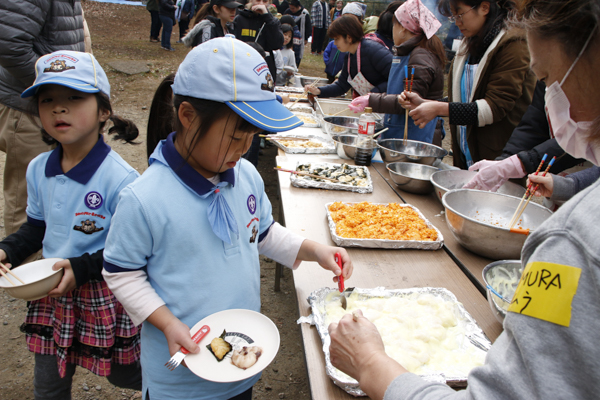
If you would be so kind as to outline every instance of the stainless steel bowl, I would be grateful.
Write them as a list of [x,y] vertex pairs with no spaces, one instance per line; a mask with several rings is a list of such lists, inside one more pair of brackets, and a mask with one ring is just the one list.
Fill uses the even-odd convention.
[[408,162],[428,165],[432,165],[436,159],[440,159],[447,155],[447,151],[444,149],[435,145],[419,141],[407,140],[407,144],[405,147],[403,139],[386,139],[379,142],[379,150],[382,158],[385,163],[402,162]]
[[[351,134],[358,135],[358,117],[330,116],[326,116],[322,118],[322,129],[328,134],[332,137],[335,135],[344,135]],[[375,127],[376,131],[383,127],[382,121],[377,121]]]
[[[441,199],[445,209],[447,225],[458,242],[471,251],[482,256],[497,260],[506,259],[519,259],[522,247],[527,237],[526,234],[511,232],[507,226],[520,202],[519,198],[498,193],[468,189],[449,190]],[[550,210],[540,205],[530,202],[515,227],[533,231],[553,214]]]
[[387,169],[390,174],[390,177],[398,187],[400,189],[411,193],[424,194],[433,192],[433,186],[430,179],[434,172],[435,172],[439,169],[427,165],[402,162],[387,164]]
[[[512,300],[522,274],[522,265],[520,260],[501,260],[489,264],[484,268],[482,273],[485,284],[493,288],[498,293],[508,300]],[[510,304],[499,297],[487,289],[487,298],[494,315],[501,324],[506,316],[507,309]],[[507,282],[500,285],[501,281]]]
[[[444,194],[449,190],[460,189],[474,177],[478,173],[474,171],[460,170],[442,170],[435,173],[431,176],[431,181],[435,189],[438,200],[441,202]],[[524,195],[526,189],[519,185],[512,182],[505,182],[496,192],[520,198]]]
[[[336,148],[336,152],[339,157],[345,159],[349,159],[354,160],[356,153],[357,145],[359,138],[357,135],[332,135],[332,140],[334,141]],[[376,149],[373,149],[373,157],[376,153]]]
[[324,86],[328,84],[328,80],[326,78],[314,77],[304,76],[300,76],[300,80],[302,87],[309,85],[316,81],[319,81],[317,85],[318,86]]

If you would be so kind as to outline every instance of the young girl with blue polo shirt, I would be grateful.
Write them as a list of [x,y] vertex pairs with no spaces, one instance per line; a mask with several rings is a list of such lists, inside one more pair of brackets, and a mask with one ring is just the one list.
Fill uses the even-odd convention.
[[26,320],[20,329],[25,333],[29,350],[35,353],[34,394],[36,399],[70,399],[72,378],[78,365],[100,376],[106,376],[111,383],[124,388],[141,389],[139,331],[105,283],[102,274],[103,250],[120,191],[140,175],[103,141],[102,130],[109,119],[115,124],[108,133],[117,133],[115,138],[130,142],[138,136],[138,130],[131,122],[112,115],[110,100],[110,86],[105,73],[91,54],[72,51],[59,51],[41,57],[36,64],[36,81],[21,97],[33,97],[43,127],[42,134],[48,139],[59,143],[56,149],[38,156],[29,164],[26,175],[28,188],[27,221],[18,231],[0,242],[0,260],[16,268],[27,258],[42,248],[44,258],[63,258],[53,266],[54,270],[64,269],[64,274],[58,286],[41,299],[29,303]]
[[[289,267],[297,268],[302,260],[315,261],[335,275],[342,273],[335,261],[335,253],[341,254],[345,279],[352,274],[352,264],[345,249],[322,245],[291,233],[273,220],[271,205],[264,190],[264,183],[255,167],[241,157],[249,147],[255,133],[266,130],[273,132],[290,130],[303,123],[277,101],[273,88],[273,79],[265,62],[257,52],[245,43],[228,36],[203,43],[189,52],[172,80],[165,79],[157,91],[173,101],[153,110],[167,119],[176,114],[176,130],[158,144],[150,159],[150,166],[138,180],[123,190],[107,241],[103,275],[135,323],[142,323],[142,347],[143,399],[251,399],[252,389],[260,374],[238,382],[218,383],[204,380],[182,366],[170,372],[163,365],[182,347],[198,353],[199,348],[190,337],[190,327],[209,315],[228,309],[247,309],[260,312],[260,275],[259,254],[263,254]],[[172,93],[166,90],[171,83]]]

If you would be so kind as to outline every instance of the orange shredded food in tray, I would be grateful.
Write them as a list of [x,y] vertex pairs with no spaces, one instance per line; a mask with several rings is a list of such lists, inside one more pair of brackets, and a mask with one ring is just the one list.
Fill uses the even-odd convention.
[[397,203],[390,203],[386,206],[363,202],[351,205],[340,202],[334,202],[329,208],[331,218],[336,224],[336,232],[338,236],[347,238],[370,239],[403,240],[434,241],[438,239],[436,230],[428,227],[426,223],[412,207],[401,206]]

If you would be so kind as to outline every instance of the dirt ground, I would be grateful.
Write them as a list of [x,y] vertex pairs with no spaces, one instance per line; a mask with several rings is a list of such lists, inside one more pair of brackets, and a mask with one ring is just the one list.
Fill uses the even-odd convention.
[[[125,145],[109,139],[109,144],[128,162],[142,174],[147,166],[145,136],[149,108],[153,94],[160,81],[168,74],[175,71],[187,52],[182,45],[174,44],[178,37],[178,27],[174,27],[171,42],[177,50],[173,53],[162,50],[159,43],[149,43],[150,16],[144,7],[99,3],[83,0],[83,6],[92,37],[94,54],[107,73],[111,84],[111,101],[115,113],[134,121],[140,129],[139,146]],[[264,372],[261,379],[254,387],[254,399],[309,399],[310,395],[299,327],[296,323],[298,315],[295,293],[291,271],[285,271],[279,292],[273,291],[275,262],[261,258],[261,290],[262,312],[274,321],[280,330],[281,346],[278,354],[273,362]],[[0,291],[0,400],[22,400],[33,399],[33,356],[26,348],[24,335],[18,330],[26,314],[26,302],[12,298]],[[73,384],[73,399],[88,400],[96,399],[103,400],[140,398],[140,392],[116,388],[105,379],[96,376],[78,367]],[[279,216],[279,203],[276,172],[272,168],[275,164],[276,147],[266,147],[260,157],[259,169],[265,181],[267,193],[273,205],[273,216]],[[108,63],[118,60],[132,60],[146,62],[151,72],[135,75],[126,75],[111,68]],[[303,74],[324,76],[322,60],[308,55],[301,68]],[[0,160],[0,187],[4,168],[4,155]],[[0,218],[3,212],[4,200],[0,192]],[[4,224],[0,219],[0,237],[4,239]]]

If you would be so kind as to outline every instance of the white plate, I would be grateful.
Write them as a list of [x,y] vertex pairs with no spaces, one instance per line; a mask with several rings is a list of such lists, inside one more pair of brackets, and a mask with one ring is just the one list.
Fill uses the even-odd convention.
[[[215,382],[235,382],[249,378],[259,373],[269,365],[277,354],[280,343],[280,338],[278,330],[274,323],[267,317],[262,314],[250,310],[240,309],[232,309],[215,313],[198,322],[190,331],[192,335],[204,325],[208,325],[211,329],[208,334],[200,343],[200,353],[188,355],[185,359],[186,364],[193,373],[204,379]],[[258,346],[263,349],[262,355],[253,366],[245,370],[239,368],[231,363],[231,351],[220,363],[206,347],[215,338],[222,334],[223,330],[227,331],[226,341],[230,341],[236,336],[235,341],[239,341],[240,347],[244,345]]]

